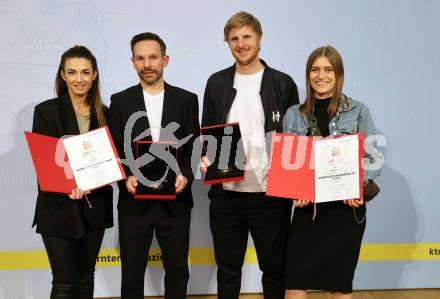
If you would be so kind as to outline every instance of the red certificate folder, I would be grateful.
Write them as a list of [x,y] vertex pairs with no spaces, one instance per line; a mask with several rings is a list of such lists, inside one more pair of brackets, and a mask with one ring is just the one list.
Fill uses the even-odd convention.
[[[203,181],[206,184],[217,184],[225,182],[230,182],[243,180],[245,176],[244,170],[245,156],[241,135],[240,127],[238,122],[234,123],[224,124],[202,127],[200,130],[203,140],[204,152],[210,152],[210,139],[213,138],[216,140],[215,157],[211,162],[211,164],[208,168]],[[223,138],[230,138],[230,148],[223,153],[222,153],[224,139],[226,145],[228,141]],[[242,154],[241,162],[237,162],[237,154]],[[229,161],[223,161],[221,166],[219,160],[225,158]],[[226,157],[220,157],[225,154],[229,155]],[[210,159],[209,154],[208,155],[208,159]]]
[[[57,138],[35,133],[24,131],[25,135],[36,172],[40,189],[43,191],[65,193],[71,193],[72,189],[77,188],[77,185],[70,166],[68,158],[62,140]],[[127,177],[126,176],[107,126],[104,126],[105,130],[107,134],[120,169],[123,178]],[[57,146],[58,148],[58,157],[57,154]],[[91,190],[83,190],[87,192]],[[112,181],[107,184],[113,183]]]
[[147,199],[170,200],[175,200],[176,198],[175,184],[176,180],[176,174],[167,162],[154,155],[156,151],[168,152],[172,157],[173,161],[170,161],[171,163],[177,163],[178,155],[177,142],[173,141],[136,141],[136,154],[137,158],[136,162],[139,163],[139,159],[145,154],[149,154],[155,158],[153,160],[145,165],[141,166],[137,163],[137,167],[142,175],[147,179],[152,182],[163,180],[158,184],[144,185],[138,177],[138,185],[136,189],[135,199]]
[[[267,195],[272,196],[296,199],[304,199],[315,202],[315,176],[313,148],[315,142],[322,140],[311,136],[301,136],[294,134],[287,134],[275,133],[272,139],[271,150],[270,167],[267,180]],[[365,137],[364,134],[357,134],[359,141],[359,193],[362,198],[363,190],[363,166],[364,148],[363,146]],[[346,135],[328,138],[342,138]]]

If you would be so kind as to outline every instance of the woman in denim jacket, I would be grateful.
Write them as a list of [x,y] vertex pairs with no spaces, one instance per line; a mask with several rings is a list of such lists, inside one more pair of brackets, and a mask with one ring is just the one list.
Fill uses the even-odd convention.
[[[287,252],[286,271],[286,299],[293,299],[306,298],[306,290],[330,290],[333,299],[347,299],[351,298],[353,278],[359,255],[363,235],[365,228],[365,216],[366,210],[363,199],[351,199],[322,203],[314,206],[304,199],[298,199],[294,201],[295,207],[289,239]],[[291,133],[301,135],[323,135],[321,136],[352,134],[359,132],[364,132],[366,136],[366,145],[364,184],[379,175],[380,167],[383,163],[383,154],[373,147],[368,146],[376,132],[369,109],[362,103],[345,96],[342,92],[344,77],[343,61],[337,50],[330,46],[324,46],[313,51],[308,60],[306,70],[306,101],[302,104],[293,106],[287,111],[283,120],[283,128],[285,133]],[[309,130],[307,120],[315,116],[319,130]]]

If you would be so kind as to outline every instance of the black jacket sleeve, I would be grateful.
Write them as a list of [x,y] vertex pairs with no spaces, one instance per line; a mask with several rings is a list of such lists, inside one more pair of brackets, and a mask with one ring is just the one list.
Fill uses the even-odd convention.
[[286,96],[285,100],[286,100],[284,113],[286,112],[288,108],[294,105],[299,103],[299,98],[297,86],[294,81],[289,75],[286,81],[285,92]]
[[203,103],[202,123],[201,126],[203,127],[212,125],[213,119],[212,121],[213,115],[212,111],[213,107],[212,101],[213,99],[213,90],[212,92],[213,86],[212,81],[212,77],[208,79],[205,89]]
[[191,182],[194,178],[194,173],[196,170],[199,161],[199,157],[193,157],[193,149],[197,149],[200,145],[200,141],[199,136],[200,136],[199,113],[199,108],[197,95],[192,94],[189,105],[187,107],[187,118],[184,123],[185,131],[185,135],[191,137],[182,147],[181,151],[182,157],[181,163],[182,167],[181,171],[183,176],[185,176]]
[[[126,158],[124,148],[124,131],[125,125],[123,122],[121,112],[122,114],[122,110],[120,106],[121,101],[118,101],[115,95],[112,95],[110,99],[111,102],[109,107],[108,114],[108,118],[107,120],[109,128],[111,134],[117,151],[120,159],[122,160]],[[133,174],[130,169],[126,164],[122,163],[126,176],[132,176]]]

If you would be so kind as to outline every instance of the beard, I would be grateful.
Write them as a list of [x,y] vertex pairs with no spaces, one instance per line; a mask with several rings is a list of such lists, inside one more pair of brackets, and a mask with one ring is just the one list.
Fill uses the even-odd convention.
[[[163,70],[157,71],[159,70],[149,69],[143,69],[137,72],[140,79],[141,80],[148,85],[152,85],[154,84],[162,78],[163,74]],[[149,76],[147,76],[143,74],[145,72],[154,72],[154,74],[152,77],[150,73]]]
[[232,55],[233,55],[237,63],[238,63],[243,66],[248,65],[259,59],[259,48],[258,50],[253,52],[254,53],[249,53],[252,55],[245,57],[240,57],[239,53],[232,51]]

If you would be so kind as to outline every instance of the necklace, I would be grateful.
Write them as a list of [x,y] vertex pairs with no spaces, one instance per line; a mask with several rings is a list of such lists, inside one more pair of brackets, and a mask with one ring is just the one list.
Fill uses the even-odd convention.
[[74,109],[76,114],[81,117],[84,118],[89,118],[91,113],[89,110],[88,114],[82,114],[78,111],[75,109]]
[[[73,104],[75,113],[79,116],[85,118],[89,118],[91,113],[90,108],[87,104],[81,104],[83,105],[73,102],[72,102]],[[86,111],[88,112],[85,114],[81,113],[81,110]]]

